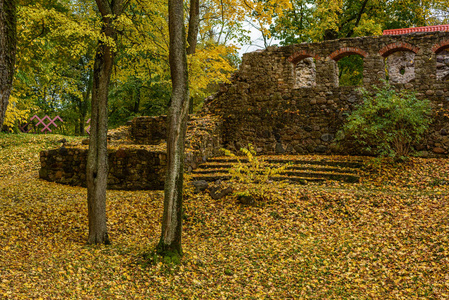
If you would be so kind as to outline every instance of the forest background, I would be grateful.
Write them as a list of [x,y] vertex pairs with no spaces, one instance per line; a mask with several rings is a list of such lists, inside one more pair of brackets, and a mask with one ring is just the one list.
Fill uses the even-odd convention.
[[[124,124],[136,116],[165,114],[168,110],[171,93],[171,85],[168,58],[168,11],[167,2],[163,0],[146,1],[132,0],[124,13],[114,21],[119,33],[117,44],[101,36],[101,17],[94,2],[90,0],[41,0],[35,1],[19,0],[17,20],[17,56],[13,89],[4,124],[8,131],[17,131],[18,125],[25,123],[33,115],[61,116],[64,121],[59,127],[60,134],[83,135],[90,115],[90,106],[94,55],[99,40],[113,45],[117,52],[109,94],[109,127],[113,128]],[[201,109],[204,98],[216,92],[219,82],[227,82],[231,73],[237,69],[241,59],[238,51],[243,45],[256,44],[265,47],[271,44],[286,45],[304,42],[313,42],[346,37],[381,35],[383,30],[388,29],[447,24],[449,17],[449,0],[362,0],[312,1],[308,0],[200,0],[197,16],[193,16],[190,7],[196,0],[185,1],[186,25],[188,29],[189,18],[197,17],[199,21],[195,52],[188,55],[190,94],[194,112]],[[357,85],[360,75],[361,59],[355,56],[339,61],[340,85]],[[254,32],[258,32],[261,37],[259,41],[254,40]]]

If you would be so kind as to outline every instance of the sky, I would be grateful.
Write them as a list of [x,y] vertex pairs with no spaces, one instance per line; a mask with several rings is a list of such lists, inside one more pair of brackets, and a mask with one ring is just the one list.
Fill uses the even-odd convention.
[[[265,48],[261,32],[252,26],[248,24],[245,28],[246,30],[250,30],[251,43],[249,44],[241,45],[241,47],[238,53],[240,58],[245,53],[252,52],[258,50],[262,50]],[[271,45],[275,45],[279,43],[279,40],[272,38],[269,43]]]

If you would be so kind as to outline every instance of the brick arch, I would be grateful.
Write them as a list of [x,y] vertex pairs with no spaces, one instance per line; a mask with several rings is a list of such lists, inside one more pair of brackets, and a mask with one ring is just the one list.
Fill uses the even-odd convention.
[[311,57],[315,58],[317,61],[320,57],[319,56],[312,52],[309,52],[305,50],[301,50],[301,51],[296,52],[288,58],[288,61],[294,64],[295,65],[300,61],[306,58]]
[[336,61],[337,61],[344,57],[355,54],[363,57],[367,57],[368,53],[365,51],[355,47],[344,47],[335,51],[329,55],[329,59],[330,58]]
[[432,47],[432,51],[437,54],[438,53],[449,48],[449,39],[446,39],[436,44]]
[[419,47],[411,45],[411,44],[404,42],[396,42],[388,45],[379,50],[379,54],[384,57],[388,57],[391,54],[395,52],[402,51],[411,51],[415,53],[416,54],[420,49]]

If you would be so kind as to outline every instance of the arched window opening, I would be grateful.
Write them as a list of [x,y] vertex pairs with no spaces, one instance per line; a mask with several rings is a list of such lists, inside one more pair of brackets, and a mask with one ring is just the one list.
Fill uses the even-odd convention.
[[441,51],[436,54],[436,76],[437,80],[442,81],[449,81],[449,49],[448,49]]
[[338,78],[339,82],[339,86],[359,86],[363,85],[363,68],[364,70],[363,61],[363,57],[357,54],[353,54],[344,57],[338,60],[337,65]]
[[296,88],[310,88],[316,86],[316,59],[312,57],[308,57],[301,60],[295,65],[294,72],[295,83],[294,86]]
[[411,81],[415,78],[415,68],[414,63],[415,57],[415,53],[407,50],[408,51],[400,51],[394,52],[387,56],[385,60],[386,72],[386,77],[389,82],[393,84],[402,84],[407,83]]

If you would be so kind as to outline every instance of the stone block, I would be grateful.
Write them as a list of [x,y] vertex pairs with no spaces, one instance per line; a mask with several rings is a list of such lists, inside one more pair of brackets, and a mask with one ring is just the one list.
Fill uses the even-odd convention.
[[335,136],[333,135],[335,134],[326,133],[324,134],[322,134],[320,138],[321,138],[321,140],[325,142],[329,142],[333,140]]
[[446,152],[446,150],[440,147],[436,147],[432,149],[433,152],[437,154],[445,154]]

